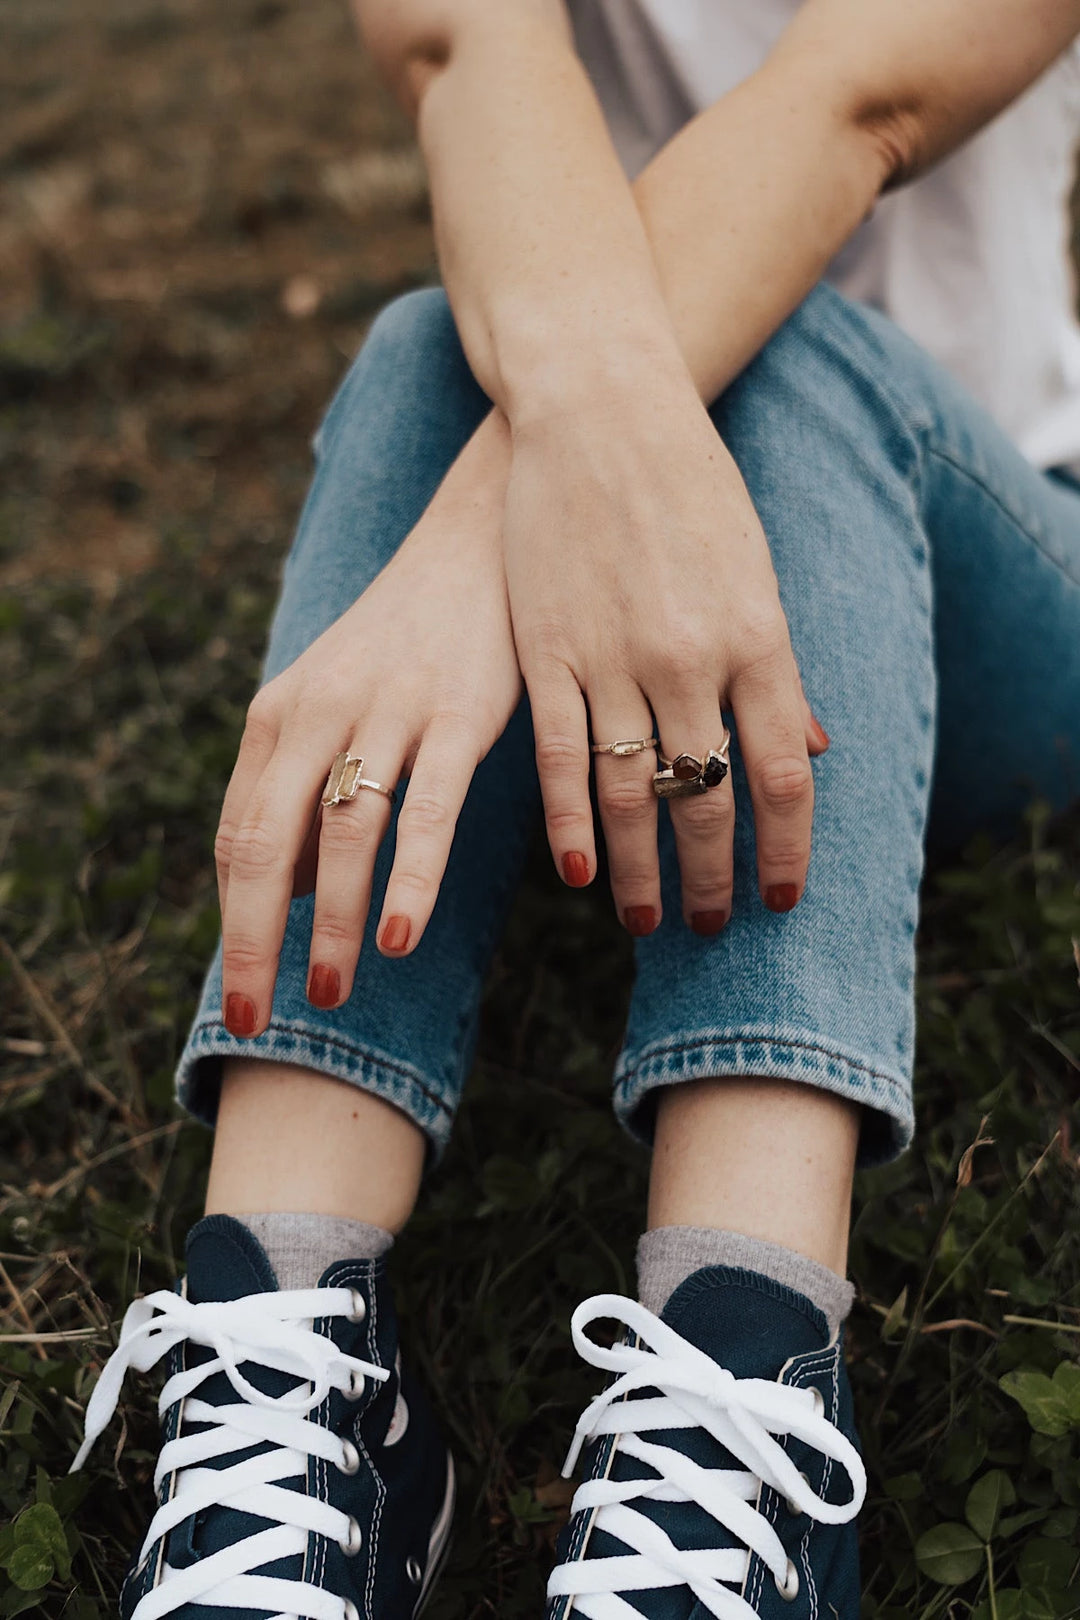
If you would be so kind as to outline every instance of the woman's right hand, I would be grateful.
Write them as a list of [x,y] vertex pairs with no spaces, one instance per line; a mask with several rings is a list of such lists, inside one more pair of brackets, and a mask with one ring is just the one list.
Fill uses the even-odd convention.
[[316,889],[308,984],[309,999],[322,1008],[341,1005],[350,993],[369,908],[376,852],[390,822],[390,802],[370,789],[323,812],[319,803],[330,765],[340,749],[363,756],[363,775],[390,786],[409,776],[398,822],[396,850],[377,935],[380,952],[398,957],[415,947],[433,910],[460,811],[476,766],[503,731],[520,698],[521,682],[510,624],[501,543],[503,508],[510,458],[509,434],[503,416],[493,412],[454,464],[418,524],[364,594],[288,668],[261,688],[250,705],[239,754],[226,794],[215,849],[222,914],[224,1021],[232,1034],[252,1037],[267,1027],[290,898]]

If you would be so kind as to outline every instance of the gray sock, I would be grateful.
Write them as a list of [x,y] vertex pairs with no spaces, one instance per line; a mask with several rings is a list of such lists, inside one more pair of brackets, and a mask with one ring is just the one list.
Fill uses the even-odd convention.
[[852,1285],[829,1268],[781,1245],[720,1229],[674,1226],[647,1231],[639,1240],[636,1257],[640,1301],[655,1314],[661,1314],[676,1287],[702,1267],[722,1265],[755,1271],[807,1297],[826,1317],[831,1337],[849,1313],[855,1292]]
[[389,1250],[393,1242],[392,1234],[375,1225],[340,1217],[299,1213],[257,1213],[238,1217],[263,1246],[283,1290],[314,1288],[328,1266],[338,1260],[361,1258],[377,1258]]

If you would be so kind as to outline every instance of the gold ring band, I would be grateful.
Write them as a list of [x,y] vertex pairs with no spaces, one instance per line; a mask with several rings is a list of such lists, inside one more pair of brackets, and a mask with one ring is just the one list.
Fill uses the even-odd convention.
[[658,746],[657,739],[653,737],[644,739],[621,740],[606,744],[591,743],[590,747],[592,753],[597,754],[605,753],[616,757],[629,757]]
[[351,802],[362,787],[379,793],[394,803],[396,796],[396,790],[362,775],[363,761],[362,756],[352,756],[345,750],[336,755],[328,776],[321,799],[322,806],[328,808],[344,802]]

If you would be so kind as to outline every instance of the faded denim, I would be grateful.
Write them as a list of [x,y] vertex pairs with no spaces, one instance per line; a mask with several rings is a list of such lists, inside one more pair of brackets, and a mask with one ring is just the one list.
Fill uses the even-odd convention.
[[[720,936],[703,940],[682,923],[674,842],[666,806],[660,806],[664,920],[655,934],[636,943],[637,974],[613,1087],[617,1115],[646,1139],[656,1088],[707,1075],[772,1075],[822,1087],[864,1104],[863,1163],[884,1160],[904,1148],[913,1130],[914,946],[926,836],[950,849],[981,825],[1006,832],[1034,792],[1062,807],[1080,792],[1080,488],[1064,474],[1035,470],[969,395],[883,315],[819,284],[714,407],[712,417],[740,467],[770,542],[805,690],[833,745],[817,762],[813,858],[804,900],[788,915],[772,915],[758,898],[747,784],[732,749],[738,811],[733,918]],[[441,895],[421,945],[404,961],[380,958],[372,939],[393,851],[393,829],[381,852],[367,933],[350,1002],[332,1013],[314,1010],[304,996],[313,899],[292,903],[270,1028],[254,1041],[235,1040],[221,1023],[219,950],[176,1075],[181,1101],[212,1121],[223,1056],[251,1053],[308,1065],[369,1089],[407,1111],[441,1150],[472,1058],[481,985],[540,812],[529,713],[525,702],[476,776],[462,815]],[[383,310],[315,435],[316,471],[286,565],[263,678],[282,670],[357,598],[407,534],[489,405],[468,367],[442,290],[411,293]]]

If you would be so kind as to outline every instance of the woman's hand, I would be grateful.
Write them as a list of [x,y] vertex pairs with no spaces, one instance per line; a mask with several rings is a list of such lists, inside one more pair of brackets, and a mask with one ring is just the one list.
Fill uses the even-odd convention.
[[[740,475],[691,384],[675,365],[666,373],[650,364],[640,377],[516,423],[505,519],[506,571],[518,657],[530,696],[549,841],[566,881],[586,882],[596,869],[589,792],[590,744],[654,735],[669,758],[685,752],[701,757],[724,737],[721,708],[733,710],[753,801],[760,889],[766,905],[778,913],[794,907],[803,891],[810,852],[813,787],[808,755],[829,745],[804,699],[765,537]],[[617,910],[631,934],[648,934],[661,915],[653,751],[627,757],[595,756],[598,794]],[[702,935],[718,932],[731,911],[734,805],[730,779],[702,795],[670,801],[681,871],[683,916]]]
[[434,906],[461,807],[476,766],[502,732],[519,700],[521,683],[510,626],[501,545],[501,524],[509,450],[505,419],[494,412],[455,463],[420,522],[369,588],[296,662],[264,686],[254,698],[221,815],[216,851],[223,922],[223,1002],[225,1022],[233,1034],[250,1037],[267,1026],[290,897],[316,889],[308,995],[321,1008],[340,1005],[350,992],[369,907],[375,854],[390,822],[390,802],[379,793],[361,788],[354,799],[320,812],[320,798],[331,763],[341,749],[363,756],[363,775],[392,787],[408,774],[378,938],[382,953],[401,956],[418,942]]

